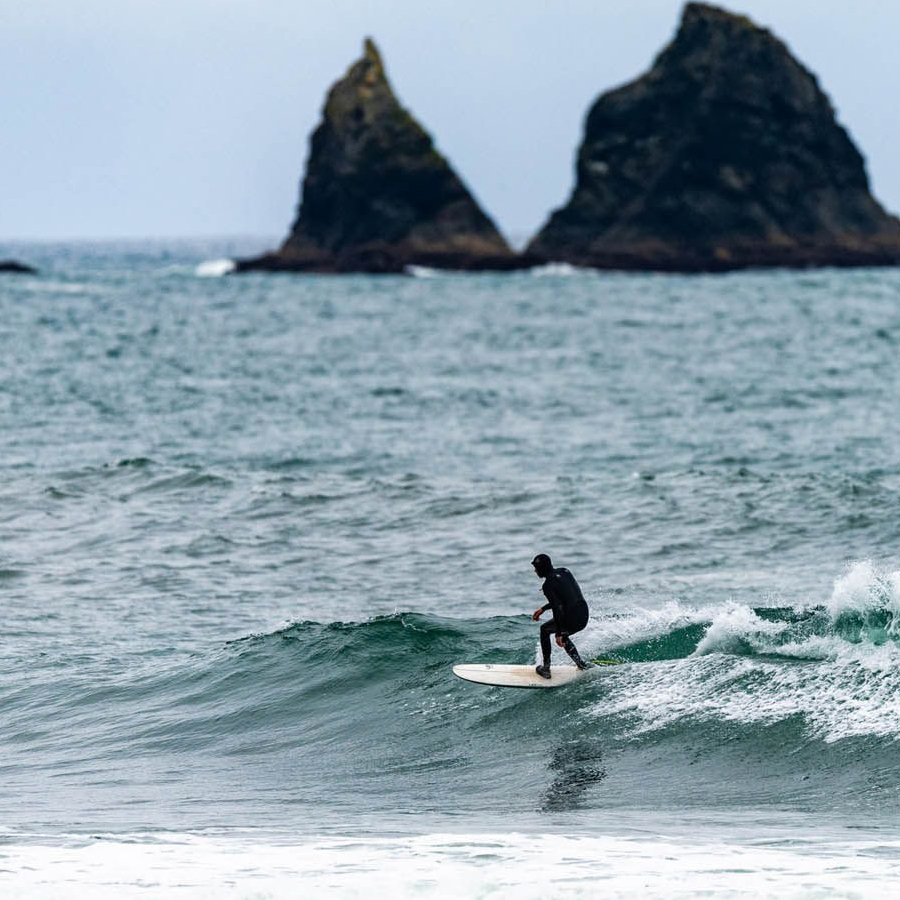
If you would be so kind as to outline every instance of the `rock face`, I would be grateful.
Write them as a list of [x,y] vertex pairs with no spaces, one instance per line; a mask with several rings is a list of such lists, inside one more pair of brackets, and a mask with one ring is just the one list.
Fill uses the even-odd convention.
[[278,250],[261,258],[237,262],[238,270],[259,268],[325,272],[401,272],[408,264],[455,269],[500,269],[517,267],[518,261],[490,219],[484,213],[420,124],[399,104],[386,77],[380,54],[371,40],[366,40],[363,55],[328,92],[321,122],[313,133],[298,215],[287,239]]
[[37,270],[32,267],[13,260],[0,260],[0,272],[6,273],[23,274],[37,274]]
[[745,18],[703,3],[687,4],[677,34],[643,77],[602,95],[589,111],[577,160],[576,184],[568,203],[554,213],[525,251],[536,258],[604,268],[693,271],[762,266],[871,265],[900,263],[900,221],[886,213],[870,193],[863,160],[814,78],[776,37]]

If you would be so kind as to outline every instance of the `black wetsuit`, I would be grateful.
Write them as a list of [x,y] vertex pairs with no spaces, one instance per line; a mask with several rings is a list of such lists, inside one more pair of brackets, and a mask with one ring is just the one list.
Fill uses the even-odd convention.
[[542,624],[540,630],[540,640],[544,666],[549,666],[551,653],[550,634],[555,633],[563,637],[563,647],[580,668],[585,666],[569,636],[580,631],[588,624],[589,610],[578,583],[568,569],[560,567],[554,569],[546,576],[541,589],[549,602],[541,610],[553,610],[553,620]]

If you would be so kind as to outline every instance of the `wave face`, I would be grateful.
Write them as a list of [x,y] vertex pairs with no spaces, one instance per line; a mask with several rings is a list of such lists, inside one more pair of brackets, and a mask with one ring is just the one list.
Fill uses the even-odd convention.
[[[531,814],[641,806],[777,807],[785,801],[829,809],[836,781],[841,786],[841,807],[886,813],[898,806],[900,714],[900,622],[898,573],[880,574],[867,561],[851,568],[822,605],[797,608],[728,604],[702,609],[679,604],[596,617],[578,639],[583,650],[624,664],[599,668],[571,687],[538,692],[484,688],[454,679],[449,669],[461,660],[530,660],[536,652],[531,625],[523,616],[460,620],[404,612],[355,623],[300,622],[228,642],[211,653],[149,660],[113,681],[63,679],[42,690],[6,693],[5,742],[55,780],[57,793],[29,797],[29,811],[77,801],[88,786],[95,803],[127,782],[134,804],[163,803],[170,826],[183,825],[183,796],[201,784],[204,809],[214,825],[235,815],[262,815],[273,797],[288,820],[315,808],[318,823],[336,827],[362,805],[368,814]],[[26,728],[37,707],[52,718],[53,726]]]

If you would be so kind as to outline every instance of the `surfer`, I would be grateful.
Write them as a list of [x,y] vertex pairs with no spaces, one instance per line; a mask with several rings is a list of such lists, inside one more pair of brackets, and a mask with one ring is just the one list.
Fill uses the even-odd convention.
[[550,634],[556,633],[556,643],[564,649],[580,670],[586,669],[590,665],[583,661],[569,635],[582,631],[588,622],[589,610],[580,588],[572,573],[565,568],[554,568],[548,555],[540,553],[531,562],[538,577],[544,579],[542,590],[549,603],[534,611],[532,618],[537,622],[546,610],[553,610],[553,620],[540,626],[540,643],[544,662],[536,667],[536,671],[542,678],[551,679],[550,664],[551,653]]

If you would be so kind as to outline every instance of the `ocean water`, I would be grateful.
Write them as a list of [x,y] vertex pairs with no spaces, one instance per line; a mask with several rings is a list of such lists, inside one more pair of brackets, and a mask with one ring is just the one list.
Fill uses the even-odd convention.
[[[39,277],[0,277],[0,893],[12,897],[182,898],[405,897],[885,897],[900,874],[900,271],[755,272],[693,277],[580,272],[556,265],[531,273],[468,275],[417,270],[411,277],[226,276],[222,257],[261,250],[267,242],[13,245],[0,252],[40,266]],[[528,563],[540,551],[575,572],[593,609],[590,625],[576,640],[583,653],[621,660],[563,689],[533,692],[478,687],[453,678],[453,662],[536,660],[539,584]]]

